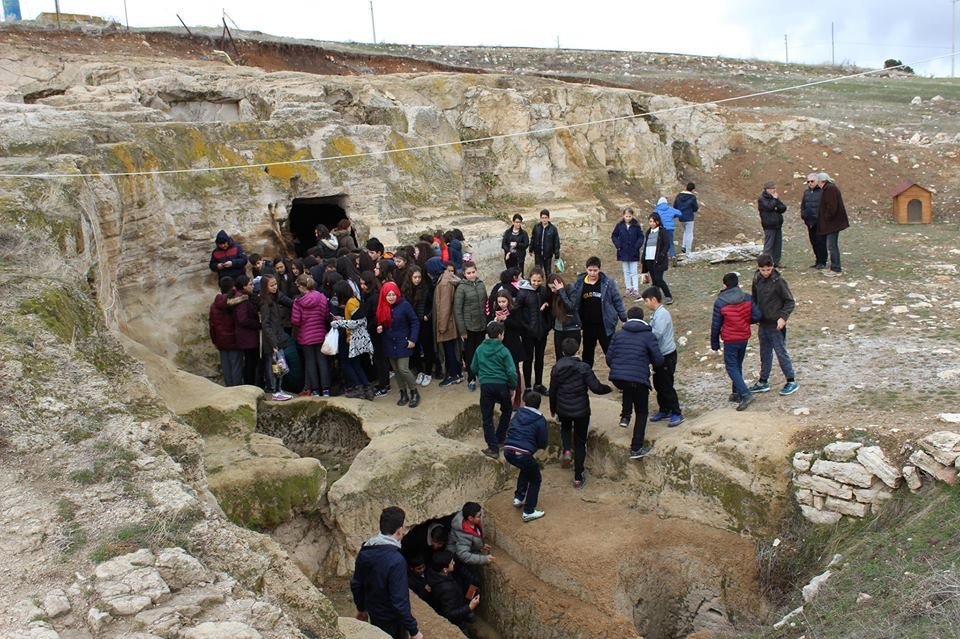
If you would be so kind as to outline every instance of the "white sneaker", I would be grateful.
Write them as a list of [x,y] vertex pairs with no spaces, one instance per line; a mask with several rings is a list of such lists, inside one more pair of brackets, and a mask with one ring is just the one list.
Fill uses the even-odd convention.
[[428,374],[424,374],[423,377],[422,381],[420,384],[423,386],[429,386],[432,381],[432,376]]
[[415,382],[417,385],[422,385],[424,375],[422,374],[424,373],[418,373],[416,377]]
[[513,502],[513,506],[516,507],[520,507],[524,505],[525,501],[514,497]]
[[536,510],[531,513],[523,513],[522,518],[523,522],[529,522],[541,518],[545,515],[545,512],[540,510]]

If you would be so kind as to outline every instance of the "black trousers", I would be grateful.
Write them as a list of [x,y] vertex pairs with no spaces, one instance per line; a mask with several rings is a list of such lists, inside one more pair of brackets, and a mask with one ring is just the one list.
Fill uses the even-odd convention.
[[545,334],[543,337],[537,338],[531,336],[523,338],[524,345],[525,357],[522,363],[524,388],[528,389],[536,385],[542,385],[543,381],[544,359],[547,338]]
[[677,393],[674,387],[674,381],[678,355],[676,349],[673,352],[665,356],[663,365],[653,367],[653,384],[656,392],[659,411],[668,414],[682,414]]
[[474,355],[477,348],[483,341],[486,336],[485,332],[479,331],[468,331],[467,336],[463,343],[464,353],[464,367],[466,368],[468,376],[468,381],[474,381],[476,378],[470,370]]
[[560,424],[562,450],[573,450],[575,479],[579,480],[583,478],[584,466],[586,451],[586,441],[589,429],[590,416],[573,418],[573,417],[558,416]]
[[405,629],[401,620],[389,620],[375,619],[371,617],[370,621],[373,625],[382,630],[393,639],[409,639],[409,634],[406,629]]
[[623,392],[621,417],[629,422],[631,415],[635,416],[631,446],[631,450],[637,450],[643,446],[648,415],[649,386],[638,382],[627,382],[613,381],[614,385]]
[[607,334],[603,325],[583,324],[583,346],[581,359],[592,367],[594,363],[596,345],[599,342],[603,353],[605,354],[609,346],[610,338]]
[[826,266],[828,257],[826,236],[818,234],[816,225],[812,226],[807,226],[809,240],[812,248],[815,254],[815,264],[821,266]]

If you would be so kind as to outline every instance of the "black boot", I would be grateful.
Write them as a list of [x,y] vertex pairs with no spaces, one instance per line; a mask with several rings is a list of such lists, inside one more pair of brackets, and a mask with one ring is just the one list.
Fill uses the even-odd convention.
[[419,405],[420,401],[420,396],[418,391],[415,389],[411,391],[410,395],[409,408],[415,408]]
[[400,397],[396,403],[399,406],[405,406],[408,402],[408,395],[406,389],[400,391]]

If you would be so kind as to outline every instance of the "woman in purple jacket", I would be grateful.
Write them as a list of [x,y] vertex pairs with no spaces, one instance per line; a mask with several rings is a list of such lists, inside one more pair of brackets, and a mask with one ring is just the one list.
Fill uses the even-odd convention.
[[299,395],[330,396],[330,375],[326,358],[320,351],[327,333],[329,321],[329,306],[327,298],[321,292],[314,290],[315,282],[309,274],[303,273],[297,279],[297,287],[301,294],[294,302],[291,317],[292,325],[297,328],[296,339],[303,349],[305,361],[305,375],[306,381],[304,391]]

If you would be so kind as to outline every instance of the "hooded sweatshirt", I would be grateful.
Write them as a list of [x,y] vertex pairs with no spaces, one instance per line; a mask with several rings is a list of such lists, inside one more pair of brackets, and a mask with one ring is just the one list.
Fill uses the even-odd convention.
[[676,226],[676,219],[682,215],[681,211],[669,205],[665,197],[660,197],[654,210],[654,212],[658,213],[661,219],[663,229],[673,232]]
[[401,542],[392,536],[380,533],[363,544],[356,559],[354,575],[351,580],[351,589],[355,606],[360,611],[367,612],[374,621],[400,621],[411,637],[419,632],[416,620],[413,616],[410,608],[406,562],[401,552]]
[[[247,258],[241,246],[236,243],[222,228],[217,234],[215,244],[227,243],[227,249],[222,249],[217,245],[212,252],[209,266],[210,270],[218,274],[218,280],[228,276],[235,279],[240,275],[245,273],[247,262]],[[231,266],[220,270],[217,265],[230,261]]]
[[695,220],[695,215],[699,208],[698,201],[696,195],[690,191],[684,190],[677,195],[674,200],[673,207],[681,211],[681,215],[679,219],[682,222],[691,222]]

